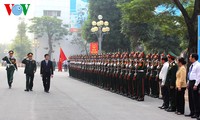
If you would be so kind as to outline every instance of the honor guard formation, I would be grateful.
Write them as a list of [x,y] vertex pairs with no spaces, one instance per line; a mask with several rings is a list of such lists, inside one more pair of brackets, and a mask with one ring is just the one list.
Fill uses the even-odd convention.
[[161,65],[160,61],[164,54],[158,55],[160,54],[151,54],[145,55],[144,52],[134,52],[128,53],[126,52],[122,53],[119,52],[115,53],[99,55],[79,55],[70,57],[70,67],[69,72],[70,76],[74,77],[89,83],[111,91],[128,97],[140,101],[144,101],[145,94],[158,99],[160,91],[159,84],[159,80],[158,76],[162,66]]
[[[189,68],[188,75],[187,74],[186,66],[186,62],[184,58],[180,58],[176,59],[176,55],[171,52],[167,55],[163,54],[149,54],[145,55],[144,52],[130,52],[132,53],[124,52],[122,53],[118,52],[117,53],[113,53],[98,55],[76,55],[70,57],[69,74],[70,76],[112,92],[125,96],[138,101],[144,101],[145,94],[154,98],[160,98],[163,100],[163,104],[159,108],[167,111],[168,112],[174,112],[178,115],[183,115],[185,111],[185,93],[186,87],[188,90],[188,97],[190,112],[190,114],[185,116],[193,118],[197,118],[199,120],[200,110],[200,64],[198,61],[198,55],[195,53],[191,54],[189,58],[190,62],[192,63]],[[160,95],[161,92],[162,98]]]

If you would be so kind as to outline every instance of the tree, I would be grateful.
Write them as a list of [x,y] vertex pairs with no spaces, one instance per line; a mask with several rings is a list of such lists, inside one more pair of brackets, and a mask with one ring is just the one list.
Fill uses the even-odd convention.
[[91,32],[92,24],[91,26],[92,21],[98,21],[97,17],[99,16],[97,15],[102,15],[103,17],[104,22],[105,20],[109,22],[110,24],[109,26],[111,29],[109,34],[104,36],[104,39],[102,45],[102,50],[106,52],[114,52],[120,50],[121,50],[125,51],[130,50],[130,43],[128,39],[121,33],[121,27],[120,23],[121,15],[120,10],[121,9],[117,8],[115,0],[90,0],[89,3],[89,16],[87,21],[85,21],[85,22],[82,29],[82,34],[83,38],[89,42],[96,41],[97,41],[97,37],[93,34]]
[[[198,40],[197,36],[198,38],[197,33],[197,17],[200,13],[200,1],[198,0],[194,0],[196,1],[192,0],[191,2],[192,3],[187,3],[191,5],[190,6],[191,8],[191,6],[193,2],[193,1],[194,1],[193,9],[193,12],[191,16],[189,15],[189,11],[187,11],[183,4],[180,4],[182,3],[178,0],[173,0],[175,4],[181,12],[183,16],[187,27],[189,38],[188,52],[189,54],[192,53],[196,53],[197,51],[197,38]],[[189,0],[188,1],[188,2],[190,1]]]
[[[188,38],[188,53],[197,52],[197,15],[200,14],[200,1],[198,0],[117,0],[119,4],[118,5],[118,6],[122,12],[122,28],[128,23],[130,24],[134,22],[137,23],[145,23],[156,24],[160,26],[160,30],[165,33],[169,35],[177,35],[179,39],[182,39],[181,43],[185,42],[184,39]],[[177,11],[181,11],[182,15],[178,15]],[[159,7],[163,9],[161,11],[157,11]],[[182,44],[182,47],[186,45]]]
[[9,46],[5,44],[0,44],[0,52],[1,50],[0,54],[0,58],[3,58],[5,55],[6,53],[6,56],[8,52],[7,47]]
[[87,45],[88,45],[86,40],[84,40],[81,34],[81,30],[80,32],[74,33],[72,35],[72,39],[71,44],[73,44],[78,45],[81,50],[81,52],[85,52],[84,53],[88,54]]
[[31,52],[31,43],[26,34],[27,30],[27,25],[24,20],[25,19],[21,19],[20,17],[20,21],[22,22],[19,23],[17,28],[18,30],[17,34],[11,45],[11,49],[13,49],[14,50],[17,57],[20,62],[24,57],[25,57],[28,52]]
[[35,17],[31,19],[32,24],[33,23],[29,28],[30,31],[28,32],[35,33],[33,34],[37,37],[36,38],[44,37],[46,38],[47,36],[48,46],[49,50],[48,53],[50,56],[51,59],[51,55],[53,51],[53,41],[61,40],[62,39],[68,34],[68,30],[66,29],[69,27],[61,22],[63,21],[55,17],[45,16],[42,17]]

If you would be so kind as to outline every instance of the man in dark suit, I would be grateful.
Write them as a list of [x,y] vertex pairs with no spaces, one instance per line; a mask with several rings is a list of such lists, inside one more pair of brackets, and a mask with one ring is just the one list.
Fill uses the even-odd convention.
[[32,59],[33,53],[29,53],[27,54],[27,58],[25,58],[22,62],[24,65],[25,63],[25,68],[24,72],[26,75],[26,87],[25,91],[27,91],[28,93],[29,90],[32,91],[33,84],[34,76],[35,73],[37,68],[36,61]]
[[175,63],[175,59],[176,55],[171,52],[168,54],[168,58],[169,64],[166,80],[165,85],[165,87],[166,85],[169,92],[165,95],[170,98],[168,99],[170,104],[169,108],[167,109],[165,109],[169,112],[175,112],[176,110],[175,91],[176,93],[175,89],[176,91],[176,73],[178,69],[178,65]]
[[52,61],[49,60],[49,55],[47,54],[44,55],[45,58],[46,59],[41,62],[41,66],[40,73],[42,77],[44,89],[45,92],[49,93],[50,85],[50,77],[53,77],[53,65]]

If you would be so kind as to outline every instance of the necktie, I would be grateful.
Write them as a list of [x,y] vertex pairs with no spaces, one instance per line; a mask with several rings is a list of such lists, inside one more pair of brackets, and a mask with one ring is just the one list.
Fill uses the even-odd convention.
[[190,76],[193,66],[192,64],[191,66],[188,73],[188,80],[190,80]]

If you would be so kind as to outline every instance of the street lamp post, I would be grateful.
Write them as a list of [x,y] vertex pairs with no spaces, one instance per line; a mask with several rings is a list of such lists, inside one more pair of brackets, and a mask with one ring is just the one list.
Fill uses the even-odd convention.
[[38,40],[34,40],[32,45],[33,45],[35,52],[35,59],[37,62],[37,50],[39,47],[39,41]]
[[93,20],[92,25],[91,32],[97,35],[99,48],[98,54],[102,54],[102,45],[103,37],[105,34],[109,34],[108,33],[110,30],[111,29],[107,26],[109,26],[109,22],[107,21],[103,21],[102,18],[103,20],[103,16],[102,15],[98,15],[99,22],[98,20],[98,22],[94,21]]

